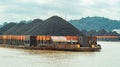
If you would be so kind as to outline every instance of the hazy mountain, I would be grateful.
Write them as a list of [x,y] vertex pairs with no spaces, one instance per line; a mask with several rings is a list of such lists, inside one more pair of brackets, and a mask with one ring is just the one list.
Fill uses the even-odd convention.
[[88,30],[99,30],[104,29],[108,31],[112,31],[114,29],[120,29],[120,21],[108,19],[109,18],[99,17],[85,17],[87,18],[82,18],[79,20],[74,20],[68,21],[80,30],[84,30],[83,29],[90,31]]

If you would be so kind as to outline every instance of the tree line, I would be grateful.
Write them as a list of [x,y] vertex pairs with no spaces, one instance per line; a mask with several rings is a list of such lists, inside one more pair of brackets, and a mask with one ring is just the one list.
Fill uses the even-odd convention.
[[80,31],[82,32],[82,33],[88,36],[92,36],[90,35],[95,36],[120,36],[120,34],[116,33],[118,32],[112,31],[106,31],[105,29],[97,30],[93,30],[87,31],[84,29]]

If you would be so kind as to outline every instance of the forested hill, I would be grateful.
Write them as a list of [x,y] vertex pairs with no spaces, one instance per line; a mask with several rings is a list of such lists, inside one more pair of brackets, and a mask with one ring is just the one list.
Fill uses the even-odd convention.
[[69,22],[79,29],[80,30],[84,30],[82,29],[87,30],[89,31],[90,30],[99,30],[104,29],[108,31],[112,31],[114,29],[120,29],[120,21],[108,19],[109,18],[99,17],[85,17],[87,18],[82,18],[79,20],[70,20]]

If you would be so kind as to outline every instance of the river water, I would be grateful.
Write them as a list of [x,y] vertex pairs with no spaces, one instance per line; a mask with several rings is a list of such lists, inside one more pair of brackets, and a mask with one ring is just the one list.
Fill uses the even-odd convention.
[[99,42],[97,43],[101,44],[102,48],[100,52],[77,52],[61,51],[55,51],[39,50],[30,50],[18,49],[8,48],[4,48],[0,47],[0,67],[120,67],[120,42]]

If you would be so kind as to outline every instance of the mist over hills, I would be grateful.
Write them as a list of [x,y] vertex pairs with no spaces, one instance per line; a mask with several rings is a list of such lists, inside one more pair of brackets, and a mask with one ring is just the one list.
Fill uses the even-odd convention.
[[107,18],[101,17],[85,17],[87,18],[82,18],[78,20],[70,20],[69,22],[79,29],[80,30],[88,30],[86,31],[95,30],[100,30],[105,29],[107,31],[112,31],[114,29],[120,29],[120,21],[116,20],[112,20]]

